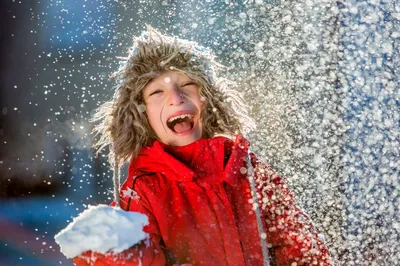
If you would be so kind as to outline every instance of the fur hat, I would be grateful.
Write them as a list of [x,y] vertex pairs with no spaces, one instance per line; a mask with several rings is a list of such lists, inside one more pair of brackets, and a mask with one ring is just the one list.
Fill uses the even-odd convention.
[[209,85],[214,85],[216,78],[214,68],[222,66],[215,62],[215,56],[210,49],[204,47],[195,42],[180,39],[174,36],[167,36],[148,26],[147,31],[143,32],[141,36],[134,38],[134,42],[129,51],[129,56],[125,58],[119,57],[124,60],[120,62],[120,70],[114,74],[119,79],[120,85],[134,83],[138,80],[143,79],[147,81],[162,72],[170,70],[179,70],[189,74],[203,78]]

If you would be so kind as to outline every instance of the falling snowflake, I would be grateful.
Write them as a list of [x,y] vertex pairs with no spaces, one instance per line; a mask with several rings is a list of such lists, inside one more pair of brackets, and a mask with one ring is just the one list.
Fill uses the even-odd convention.
[[128,187],[126,190],[123,190],[121,191],[124,198],[128,198],[129,197],[131,199],[138,201],[140,198],[138,194],[132,189]]

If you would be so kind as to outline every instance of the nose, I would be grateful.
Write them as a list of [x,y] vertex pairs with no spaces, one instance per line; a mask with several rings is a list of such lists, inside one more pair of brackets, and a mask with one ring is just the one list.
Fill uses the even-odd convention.
[[179,105],[183,103],[184,103],[185,99],[183,93],[177,88],[172,88],[168,90],[168,101],[169,105]]

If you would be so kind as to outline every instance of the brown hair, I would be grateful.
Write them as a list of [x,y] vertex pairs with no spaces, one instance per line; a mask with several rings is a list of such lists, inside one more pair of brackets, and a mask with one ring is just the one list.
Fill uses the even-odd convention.
[[231,136],[242,132],[247,128],[253,127],[252,119],[248,117],[244,104],[236,91],[231,88],[236,84],[225,79],[217,78],[215,70],[222,68],[216,61],[212,52],[196,43],[165,35],[148,26],[146,31],[139,37],[134,37],[132,47],[130,47],[128,57],[124,58],[118,70],[112,76],[117,82],[115,93],[111,101],[104,103],[97,109],[92,121],[97,123],[93,131],[99,138],[95,145],[99,153],[106,146],[110,147],[109,160],[112,165],[119,165],[137,156],[143,147],[151,144],[157,137],[147,120],[142,95],[142,90],[151,80],[161,73],[167,71],[178,71],[182,72],[198,84],[200,96],[205,98],[207,104],[202,113],[203,124],[206,138],[210,138],[218,134]]

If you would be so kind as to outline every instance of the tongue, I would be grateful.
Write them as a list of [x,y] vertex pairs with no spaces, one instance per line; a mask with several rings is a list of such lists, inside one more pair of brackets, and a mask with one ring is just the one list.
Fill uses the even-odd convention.
[[181,133],[186,132],[190,130],[191,130],[191,124],[188,122],[184,122],[186,121],[179,123],[177,123],[174,127],[174,131],[177,133]]

